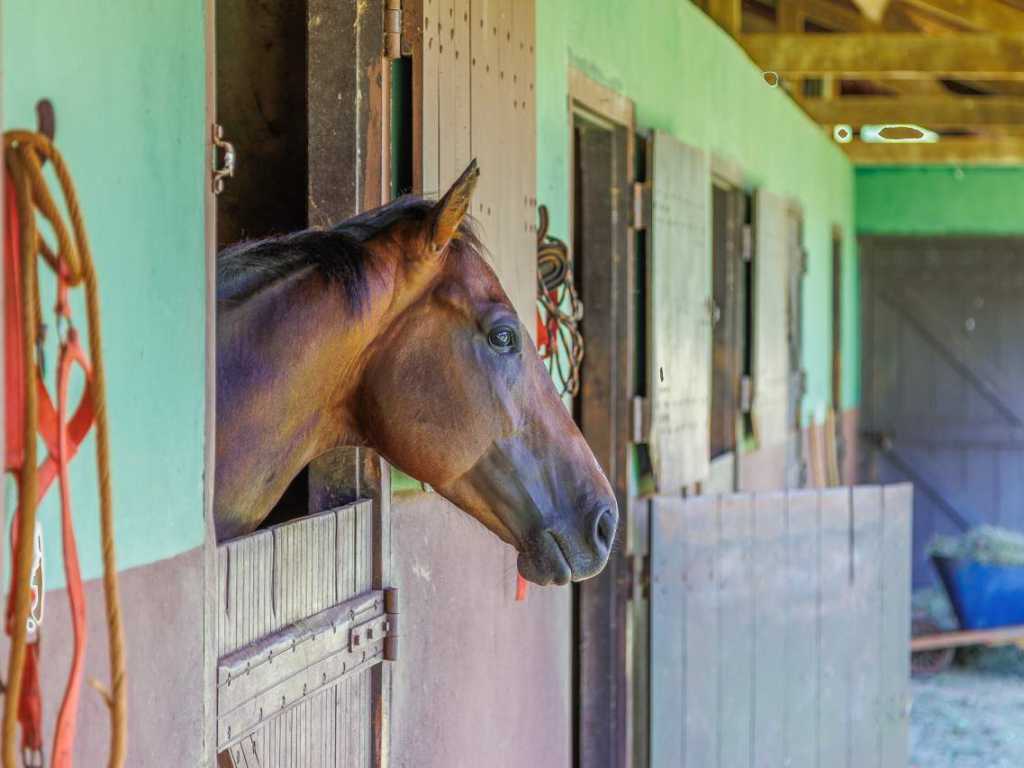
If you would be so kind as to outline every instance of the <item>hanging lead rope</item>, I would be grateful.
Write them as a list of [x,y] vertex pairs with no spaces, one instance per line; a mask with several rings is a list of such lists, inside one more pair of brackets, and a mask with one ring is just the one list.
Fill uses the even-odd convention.
[[[7,468],[17,470],[19,503],[16,520],[11,605],[8,624],[11,637],[2,737],[3,768],[15,768],[17,760],[17,726],[20,718],[30,732],[40,723],[38,690],[32,690],[37,643],[28,643],[28,623],[33,595],[31,589],[35,536],[24,534],[35,531],[38,501],[54,478],[60,478],[64,551],[76,644],[69,681],[55,734],[53,766],[70,765],[84,646],[84,606],[68,501],[67,464],[95,419],[104,590],[107,617],[111,688],[103,692],[111,712],[109,768],[119,768],[124,765],[126,745],[125,659],[116,566],[110,477],[109,444],[97,279],[73,183],[62,157],[44,135],[16,130],[4,134],[4,159],[10,182],[9,222],[17,221],[17,237],[9,232],[5,246],[11,248],[13,267],[7,274],[19,273],[14,298],[22,313],[6,323],[8,382],[12,366],[22,375],[8,395]],[[65,290],[83,284],[85,292],[92,371],[71,325],[62,343],[58,372],[58,405],[55,411],[42,382],[37,346],[42,328],[37,276],[40,259],[56,273],[59,287],[58,314],[69,321]],[[68,421],[67,388],[72,365],[79,365],[86,374],[87,391],[74,415]],[[41,166],[48,160],[53,166],[70,223],[70,231],[47,185]],[[32,732],[25,734],[23,758],[41,766],[41,737]],[[49,224],[58,242],[52,249],[38,231],[37,215]],[[50,454],[43,466],[37,466],[37,434],[42,436]],[[11,395],[20,396],[22,405],[11,422]],[[20,443],[11,431],[14,424],[20,426]],[[26,684],[28,696],[21,695]]]
[[561,396],[568,395],[574,397],[580,392],[580,370],[584,353],[584,342],[578,327],[583,315],[583,306],[576,291],[571,258],[565,242],[547,235],[549,220],[546,206],[541,205],[538,210],[540,221],[538,230],[537,262],[538,298],[537,338],[539,354],[544,359]]

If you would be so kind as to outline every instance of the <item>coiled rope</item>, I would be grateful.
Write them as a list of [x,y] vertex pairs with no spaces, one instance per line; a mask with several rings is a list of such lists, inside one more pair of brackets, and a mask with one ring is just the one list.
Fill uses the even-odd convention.
[[[108,768],[120,768],[125,762],[126,730],[125,654],[116,565],[110,474],[109,441],[97,279],[74,184],[62,157],[45,135],[25,131],[4,133],[4,160],[12,179],[19,218],[22,312],[21,352],[24,378],[24,456],[19,485],[20,523],[11,582],[18,586],[14,599],[13,622],[3,720],[2,755],[4,768],[16,768],[18,712],[26,654],[27,626],[31,600],[30,587],[38,487],[36,438],[39,422],[36,343],[41,320],[37,273],[39,257],[69,286],[84,286],[87,312],[89,348],[93,366],[91,386],[95,416],[103,572],[111,679],[110,690],[101,690],[111,714]],[[50,192],[41,167],[47,160],[52,164],[70,223],[70,231]],[[51,248],[38,231],[37,213],[52,229],[58,245]]]
[[571,257],[566,243],[548,235],[549,216],[546,206],[541,205],[538,210],[540,220],[537,235],[538,344],[539,352],[554,379],[560,395],[577,396],[580,386],[580,369],[584,354],[584,342],[578,326],[583,316],[583,306],[576,291]]

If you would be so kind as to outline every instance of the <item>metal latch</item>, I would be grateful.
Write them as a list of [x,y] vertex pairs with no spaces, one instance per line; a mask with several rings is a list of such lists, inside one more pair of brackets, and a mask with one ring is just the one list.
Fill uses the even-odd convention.
[[398,624],[397,597],[397,589],[389,589],[384,591],[385,613],[354,626],[350,629],[349,638],[349,650],[353,652],[364,651],[369,647],[383,641],[384,645],[384,659],[389,660],[397,659],[397,628]]
[[[212,126],[212,142],[214,146],[214,151],[212,177],[212,190],[214,194],[221,194],[224,189],[225,179],[234,176],[236,165],[236,153],[234,145],[230,142],[224,139],[223,127],[215,122]],[[218,150],[223,153],[223,165],[219,165]]]
[[403,13],[401,0],[386,0],[384,16],[384,57],[391,60],[402,58],[402,33]]

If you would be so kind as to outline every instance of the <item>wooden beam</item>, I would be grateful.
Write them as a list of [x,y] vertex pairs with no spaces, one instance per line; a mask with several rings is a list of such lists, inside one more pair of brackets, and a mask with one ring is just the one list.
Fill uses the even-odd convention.
[[979,31],[990,31],[1003,33],[1024,32],[1024,12],[995,0],[901,0],[905,4],[928,12],[950,23],[964,26]]
[[963,97],[950,94],[946,96],[898,97],[849,96],[830,101],[803,99],[800,106],[817,122],[826,125],[844,123],[856,126],[868,124],[911,123],[930,128],[979,126],[984,125],[1024,125],[1024,99],[1011,97]]
[[1024,138],[992,139],[960,138],[947,138],[935,143],[891,143],[871,144],[858,141],[842,146],[850,160],[856,165],[925,165],[930,164],[953,165],[1024,165]]
[[969,34],[946,37],[928,37],[919,35],[883,33],[879,34],[755,34],[739,36],[738,41],[761,68],[793,77],[835,74],[849,77],[878,78],[964,77],[968,78],[1016,80],[1024,79],[1024,35]]
[[854,5],[858,7],[865,16],[875,22],[880,22],[885,13],[890,0],[853,0]]
[[726,31],[734,37],[741,32],[742,14],[742,0],[708,0],[708,14]]
[[802,11],[806,18],[821,26],[838,31],[849,32],[862,32],[873,31],[879,28],[877,24],[852,8],[836,5],[826,0],[790,0]]

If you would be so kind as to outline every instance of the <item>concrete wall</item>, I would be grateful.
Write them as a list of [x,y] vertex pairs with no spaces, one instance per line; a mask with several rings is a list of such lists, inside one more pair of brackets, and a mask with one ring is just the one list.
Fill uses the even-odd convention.
[[[36,128],[35,101],[49,97],[57,111],[57,143],[74,175],[99,274],[108,387],[115,518],[128,658],[129,766],[198,765],[201,737],[203,480],[205,278],[204,274],[205,94],[204,3],[143,0],[3,0],[0,45],[2,50],[3,128]],[[88,440],[73,465],[74,514],[88,601],[89,640],[85,676],[108,682],[102,590],[93,440]],[[70,632],[61,559],[57,497],[55,489],[40,510],[46,537],[47,608],[43,670],[46,734],[49,738],[67,671]],[[83,692],[75,763],[96,766],[106,758],[106,706],[88,685]],[[53,306],[51,281],[42,294],[44,313]],[[84,329],[83,301],[75,296],[75,319]],[[7,480],[6,510],[14,509],[13,483]],[[48,355],[52,372],[56,349],[51,344]]]
[[1009,235],[1024,233],[1024,167],[934,167],[887,167],[858,169],[856,175],[856,221],[858,233],[924,235],[967,234]]

